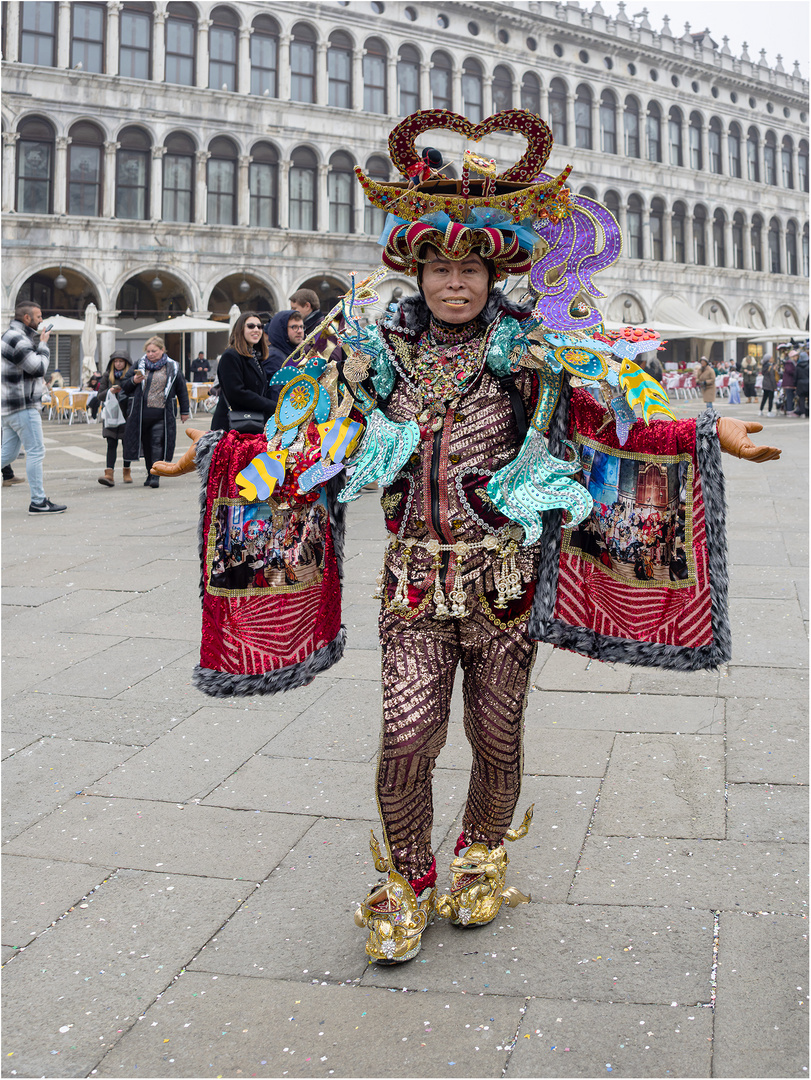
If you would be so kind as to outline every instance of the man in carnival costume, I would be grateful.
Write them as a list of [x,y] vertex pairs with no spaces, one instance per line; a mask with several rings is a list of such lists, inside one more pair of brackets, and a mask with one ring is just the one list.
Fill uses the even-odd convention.
[[[196,685],[210,695],[271,693],[305,684],[341,656],[340,582],[344,505],[377,480],[391,540],[379,578],[384,717],[376,787],[386,853],[371,838],[376,868],[387,875],[360,905],[355,921],[369,929],[366,952],[379,963],[399,963],[415,956],[433,913],[464,927],[490,922],[504,901],[514,906],[530,899],[507,885],[504,842],[527,834],[532,807],[517,830],[511,829],[521,783],[523,714],[537,641],[546,641],[600,659],[690,670],[716,666],[730,657],[721,450],[759,462],[779,457],[778,449],[754,446],[747,436],[761,425],[707,415],[675,422],[662,389],[633,360],[659,343],[653,331],[606,332],[590,298],[601,296],[591,277],[618,258],[621,240],[615,220],[599,203],[567,191],[568,168],[556,178],[543,172],[553,142],[547,125],[532,113],[511,109],[477,126],[443,109],[407,117],[392,133],[388,148],[403,181],[383,184],[357,173],[369,201],[391,213],[382,241],[384,266],[415,277],[419,290],[379,325],[363,328],[359,318],[383,272],[354,287],[328,318],[340,317],[341,359],[306,350],[272,377],[281,390],[276,414],[261,435],[206,433],[180,464],[155,466],[163,476],[198,468],[203,484],[200,539],[204,632]],[[463,666],[464,727],[474,753],[469,792],[447,892],[437,898],[437,869],[431,845],[433,767],[446,738],[455,670]],[[466,153],[460,182],[432,174],[414,184],[417,136],[437,126],[478,140],[495,128],[522,132],[529,146],[522,160],[497,176],[494,162]],[[257,575],[255,588],[230,591],[211,582],[214,563],[248,536],[254,563],[286,569]],[[533,299],[514,304],[497,285],[505,276],[528,274]]]

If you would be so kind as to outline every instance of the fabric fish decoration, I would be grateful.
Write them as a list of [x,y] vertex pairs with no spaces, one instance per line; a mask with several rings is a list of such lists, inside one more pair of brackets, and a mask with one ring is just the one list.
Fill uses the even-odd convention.
[[288,451],[285,449],[272,452],[266,452],[256,456],[249,463],[235,478],[236,483],[240,490],[240,496],[249,501],[265,501],[270,497],[277,483],[283,483],[285,472],[285,468]]
[[301,491],[308,491],[326,482],[333,476],[338,474],[345,466],[344,458],[352,453],[361,438],[364,429],[362,424],[345,417],[317,425],[321,440],[321,459],[299,476],[298,485]]
[[640,405],[645,423],[648,424],[652,415],[657,412],[664,414],[673,420],[677,419],[669,408],[669,400],[666,393],[658,382],[649,376],[637,365],[627,358],[622,361],[619,376],[619,383],[631,408]]

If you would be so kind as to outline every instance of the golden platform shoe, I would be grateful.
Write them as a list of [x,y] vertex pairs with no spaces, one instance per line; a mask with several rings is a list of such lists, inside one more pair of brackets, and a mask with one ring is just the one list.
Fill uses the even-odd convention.
[[[505,887],[506,870],[509,860],[503,845],[490,849],[483,843],[473,843],[462,854],[451,861],[451,891],[438,897],[436,905],[437,912],[441,917],[450,919],[453,924],[465,926],[483,925],[494,920],[504,901],[511,907],[531,902],[531,895],[524,895],[514,887]],[[531,824],[534,807],[534,803],[527,811],[521,826],[516,830],[508,830],[504,839],[514,841],[526,835]]]
[[368,927],[369,933],[365,948],[368,955],[379,964],[393,964],[410,960],[420,952],[421,937],[435,908],[436,888],[422,891],[423,900],[418,899],[409,881],[390,867],[387,859],[382,857],[379,846],[372,831],[371,845],[376,870],[389,873],[387,880],[379,883],[363,901],[354,914],[355,922],[359,927]]

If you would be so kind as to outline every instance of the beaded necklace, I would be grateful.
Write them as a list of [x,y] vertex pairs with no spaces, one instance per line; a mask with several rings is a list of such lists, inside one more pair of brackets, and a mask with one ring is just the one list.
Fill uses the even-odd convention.
[[445,403],[459,396],[478,373],[481,365],[486,337],[477,321],[460,328],[439,326],[433,323],[403,359],[409,375],[417,387],[426,405]]

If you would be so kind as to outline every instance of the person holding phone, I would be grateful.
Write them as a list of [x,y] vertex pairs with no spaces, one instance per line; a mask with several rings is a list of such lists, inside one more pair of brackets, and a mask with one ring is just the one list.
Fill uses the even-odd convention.
[[2,338],[2,465],[4,477],[23,447],[26,455],[26,473],[30,490],[29,514],[52,514],[65,512],[66,505],[56,504],[47,498],[44,491],[43,468],[45,453],[42,429],[41,402],[45,387],[44,377],[49,365],[50,353],[47,343],[50,335],[50,327],[44,324],[41,308],[35,302],[25,301],[16,305],[14,318]]

